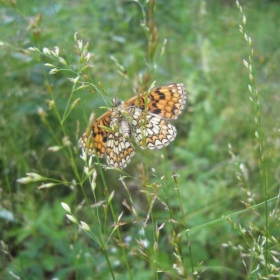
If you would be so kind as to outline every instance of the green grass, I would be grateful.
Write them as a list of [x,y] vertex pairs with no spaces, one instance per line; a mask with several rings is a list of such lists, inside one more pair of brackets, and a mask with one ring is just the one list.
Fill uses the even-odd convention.
[[[0,206],[1,246],[0,279],[156,279],[277,279],[279,272],[279,123],[279,46],[280,6],[277,1],[247,1],[238,8],[234,1],[162,1],[145,3],[134,1],[89,1],[73,2],[61,1],[23,1],[19,2],[3,1],[0,11],[2,24],[0,28],[1,86]],[[110,106],[110,101],[114,96],[124,100],[134,95],[133,89],[146,91],[156,79],[157,86],[180,81],[186,85],[189,102],[179,119],[173,122],[178,132],[176,140],[163,150],[151,151],[136,149],[136,154],[127,168],[122,171],[103,169],[104,160],[81,158],[77,140],[86,128],[92,111],[97,117],[105,111],[98,107]],[[94,54],[88,62],[83,55],[88,52]]]

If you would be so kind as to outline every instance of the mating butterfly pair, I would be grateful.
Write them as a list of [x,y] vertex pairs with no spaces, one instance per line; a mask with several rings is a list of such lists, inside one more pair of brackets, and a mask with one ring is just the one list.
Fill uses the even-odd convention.
[[176,119],[181,113],[187,100],[186,92],[184,84],[180,83],[175,83],[152,89],[148,94],[143,94],[133,97],[126,101],[121,101],[113,98],[113,107],[96,120],[92,125],[90,133],[86,131],[79,141],[80,146],[89,154],[94,156],[96,155],[101,158],[105,155],[107,160],[108,165],[114,168],[125,168],[135,153],[135,149],[131,141],[132,136],[141,149],[159,149],[170,144],[175,138],[177,133],[175,127],[168,122],[168,120]]

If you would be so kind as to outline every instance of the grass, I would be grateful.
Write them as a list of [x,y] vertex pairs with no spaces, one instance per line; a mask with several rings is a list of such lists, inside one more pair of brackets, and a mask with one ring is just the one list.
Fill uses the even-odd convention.
[[[3,23],[0,53],[2,73],[0,80],[2,88],[1,111],[1,174],[0,179],[1,201],[1,279],[144,279],[277,279],[279,272],[279,150],[278,75],[279,39],[271,34],[279,29],[279,4],[274,1],[248,1],[242,5],[229,2],[188,1],[185,5],[178,1],[141,3],[137,1],[126,2],[86,1],[69,5],[62,0],[45,2],[39,6],[31,1],[19,3],[4,1],[0,12]],[[133,95],[133,89],[146,91],[155,79],[158,85],[182,81],[187,87],[189,104],[175,123],[178,133],[176,140],[165,149],[157,151],[144,151],[137,149],[133,160],[123,172],[102,168],[104,161],[82,155],[77,143],[88,123],[92,110],[98,117],[103,111],[99,107],[109,106],[112,96],[126,100]]]

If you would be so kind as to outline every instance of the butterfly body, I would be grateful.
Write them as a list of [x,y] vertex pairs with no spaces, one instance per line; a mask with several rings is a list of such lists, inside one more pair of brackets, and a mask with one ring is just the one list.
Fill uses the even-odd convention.
[[111,115],[110,120],[109,126],[114,132],[118,132],[126,138],[129,138],[131,134],[131,131],[129,123],[125,115],[126,115],[124,110],[121,106],[123,102],[115,109],[116,108],[114,108]]
[[113,107],[94,122],[91,128],[91,134],[85,132],[82,136],[79,142],[80,146],[91,155],[102,157],[105,155],[109,166],[116,168],[124,168],[130,161],[135,152],[135,150],[131,142],[131,138],[134,138],[135,142],[139,145],[141,149],[161,149],[175,139],[177,133],[175,127],[167,121],[171,119],[176,119],[183,109],[187,99],[184,85],[180,83],[178,84],[172,84],[155,88],[148,94],[144,94],[131,98],[125,102],[113,98]]

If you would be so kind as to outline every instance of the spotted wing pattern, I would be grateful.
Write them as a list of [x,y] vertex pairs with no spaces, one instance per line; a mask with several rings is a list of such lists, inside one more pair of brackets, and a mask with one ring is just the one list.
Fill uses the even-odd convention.
[[134,148],[130,140],[130,136],[133,135],[138,145],[143,149],[159,149],[167,145],[176,138],[176,128],[167,121],[171,119],[176,119],[181,113],[187,100],[185,87],[182,83],[178,83],[155,88],[149,93],[136,96],[124,102],[116,100],[112,109],[104,114],[96,120],[90,128],[92,131],[86,131],[82,136],[79,142],[80,146],[91,155],[101,157],[106,156],[108,165],[114,168],[125,168],[130,161],[135,152]]
[[167,145],[175,139],[177,133],[176,128],[167,121],[159,116],[152,114],[144,112],[140,109],[136,107],[131,107],[128,111],[132,118],[133,118],[132,123],[132,131],[135,139],[139,146],[143,149],[147,148],[152,150],[155,149],[160,149]]
[[125,168],[127,164],[128,164],[135,153],[135,152],[134,148],[129,139],[127,139],[120,134],[120,132],[116,132],[114,133],[110,133],[108,137],[106,151],[106,157],[108,165],[109,165],[115,168]]
[[110,123],[110,120],[112,112],[111,111],[107,111],[93,123],[92,127],[89,127],[89,128],[82,136],[79,141],[79,145],[90,155],[94,155],[97,153],[98,157],[102,158],[103,157],[106,150],[106,147],[109,134],[109,131],[104,129],[103,127],[109,127]]
[[180,83],[171,84],[159,87],[154,88],[148,95],[144,94],[139,95],[133,97],[125,102],[128,105],[133,105],[138,107],[142,110],[161,116],[167,119],[176,119],[181,113],[185,105],[187,100],[186,91],[184,84]]

